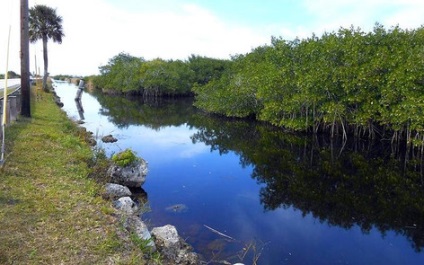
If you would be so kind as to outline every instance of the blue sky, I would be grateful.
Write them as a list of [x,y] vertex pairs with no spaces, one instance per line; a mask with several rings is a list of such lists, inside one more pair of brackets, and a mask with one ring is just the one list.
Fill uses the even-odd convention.
[[[296,37],[304,38],[314,33],[320,36],[323,32],[336,31],[341,27],[355,26],[367,31],[371,31],[376,21],[389,28],[398,24],[403,28],[416,28],[424,24],[422,13],[424,9],[424,1],[420,0],[266,0],[254,1],[244,0],[77,0],[29,0],[29,5],[44,4],[57,9],[57,13],[63,17],[65,36],[61,45],[49,43],[49,69],[52,74],[70,74],[81,75],[98,74],[98,67],[120,52],[126,52],[149,60],[158,57],[165,59],[185,59],[192,54],[220,58],[228,58],[232,55],[246,53],[253,48],[269,43],[271,36],[278,36],[290,40]],[[19,0],[3,0],[7,15],[0,16],[0,73],[5,72],[5,65],[8,27],[12,27],[9,69],[19,73]],[[31,44],[31,71],[35,70],[35,55],[40,67],[42,63],[41,43]]]

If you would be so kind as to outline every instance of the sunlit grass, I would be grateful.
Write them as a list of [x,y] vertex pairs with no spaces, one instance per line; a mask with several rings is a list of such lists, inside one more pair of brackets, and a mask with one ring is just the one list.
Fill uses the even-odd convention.
[[43,92],[43,96],[32,101],[32,118],[21,118],[6,130],[6,161],[0,172],[0,264],[144,264],[142,251],[132,244],[130,239],[123,238],[120,225],[109,202],[100,198],[101,185],[89,177],[90,169],[87,164],[92,158],[92,152],[81,136],[75,124],[67,118],[65,113],[56,106],[51,95]]

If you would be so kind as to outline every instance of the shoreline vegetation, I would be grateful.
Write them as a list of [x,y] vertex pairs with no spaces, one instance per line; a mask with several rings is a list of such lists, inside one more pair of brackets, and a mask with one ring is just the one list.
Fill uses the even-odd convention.
[[0,264],[148,264],[145,255],[140,247],[123,228],[121,221],[110,203],[102,198],[103,186],[95,177],[88,177],[101,167],[93,158],[93,152],[86,140],[86,132],[80,130],[55,103],[51,93],[42,92],[32,93],[32,119],[20,117],[12,126],[6,128],[6,156],[5,163],[0,171]]
[[280,38],[272,37],[271,44],[258,47],[247,54],[233,56],[230,60],[216,59],[193,55],[185,61],[156,59],[148,61],[122,52],[109,60],[108,64],[99,67],[100,75],[88,77],[91,88],[100,89],[105,93],[120,94],[134,94],[146,97],[178,96],[188,96],[195,97],[195,106],[210,113],[239,118],[254,118],[291,131],[311,133],[324,133],[334,137],[354,137],[374,139],[386,139],[397,145],[424,146],[424,27],[413,29],[402,29],[397,26],[387,29],[377,22],[373,30],[367,33],[358,28],[340,28],[337,32],[325,33],[320,37],[313,35],[308,38],[289,41]]

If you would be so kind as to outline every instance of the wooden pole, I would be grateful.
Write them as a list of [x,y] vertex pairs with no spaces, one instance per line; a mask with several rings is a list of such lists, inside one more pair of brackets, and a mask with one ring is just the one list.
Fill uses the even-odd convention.
[[84,120],[84,110],[82,106],[81,100],[82,92],[83,94],[84,85],[84,81],[82,78],[79,82],[79,84],[77,92],[75,99],[77,108],[79,113],[80,119],[81,121]]
[[8,121],[7,119],[8,115],[7,103],[8,99],[7,93],[8,85],[8,72],[9,52],[10,36],[11,26],[9,26],[8,42],[7,46],[7,50],[6,69],[5,76],[4,95],[2,105],[3,109],[2,118],[2,123],[1,121],[2,129],[1,135],[2,139],[1,152],[0,166],[2,167],[4,163],[5,151],[5,128]]
[[[3,128],[6,124],[6,120],[7,106],[7,97],[8,79],[8,70],[9,54],[10,38],[11,26],[9,26],[8,39],[7,50],[6,67],[5,78],[3,100],[3,106],[2,104],[3,110],[2,122]],[[1,135],[4,135],[4,131],[3,134]],[[3,141],[4,143],[4,140]]]
[[82,79],[79,81],[79,85],[75,99],[76,101],[81,100],[81,96],[84,88],[84,82]]
[[27,117],[31,117],[30,104],[30,87],[29,56],[29,17],[28,4],[28,0],[21,0],[20,14],[21,26],[21,86],[22,96],[21,115]]

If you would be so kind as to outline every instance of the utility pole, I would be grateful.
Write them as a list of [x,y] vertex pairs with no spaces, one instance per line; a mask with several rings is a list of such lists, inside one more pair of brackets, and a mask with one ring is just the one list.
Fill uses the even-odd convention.
[[30,82],[29,59],[29,15],[28,0],[20,0],[21,7],[20,8],[21,34],[20,32],[21,38],[21,53],[20,51],[21,59],[21,88],[22,96],[21,115],[27,117],[31,117],[30,104]]

